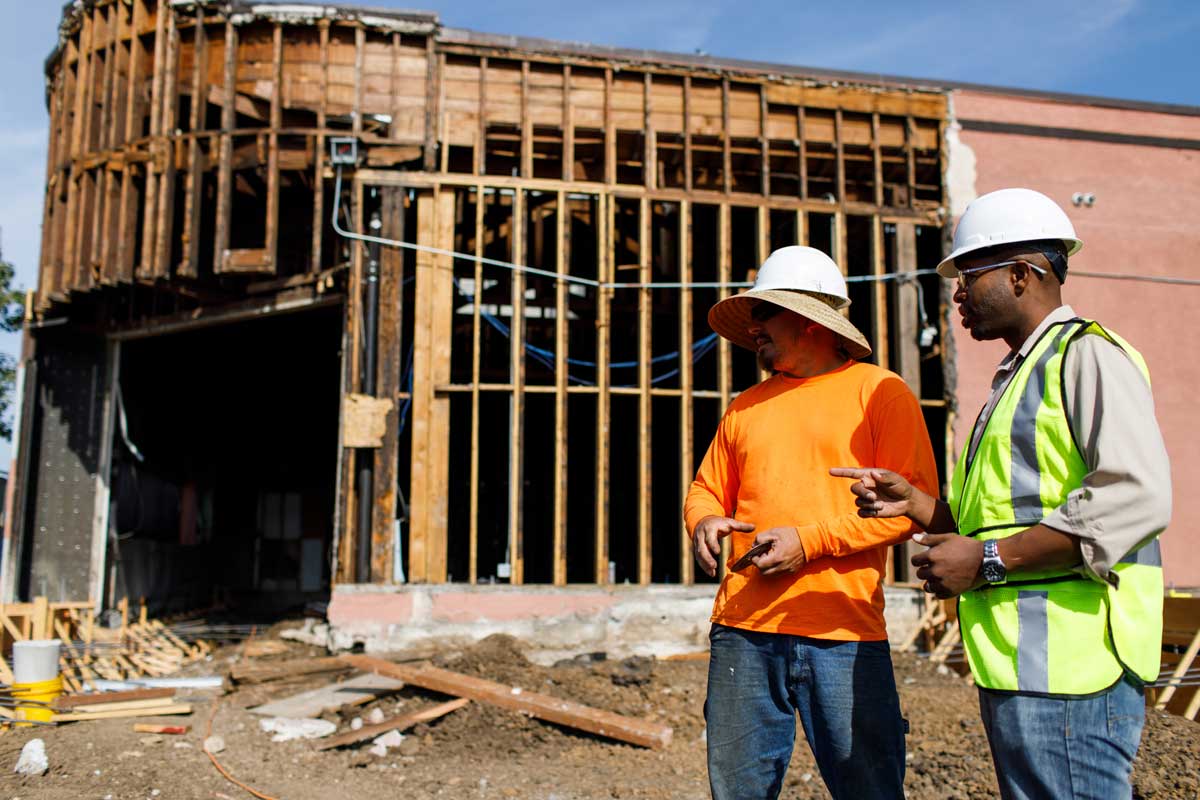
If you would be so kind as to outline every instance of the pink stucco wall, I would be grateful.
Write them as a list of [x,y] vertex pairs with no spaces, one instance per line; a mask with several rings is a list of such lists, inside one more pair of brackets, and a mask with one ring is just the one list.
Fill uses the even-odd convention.
[[[1070,262],[1072,270],[1200,278],[1200,151],[1059,139],[962,130],[960,138],[976,155],[974,191],[979,195],[999,188],[1021,186],[1039,190],[1057,201],[1067,212],[1085,246]],[[1193,344],[1200,330],[1200,286],[1181,286],[1069,277],[1063,295],[1080,315],[1096,319],[1121,334],[1143,353],[1151,370],[1158,417],[1172,461],[1175,517],[1163,541],[1165,577],[1169,586],[1200,587],[1200,507],[1190,502],[1190,492],[1200,479],[1200,431],[1195,422],[1200,386],[1200,356]],[[1200,117],[1101,108],[961,91],[953,97],[956,118],[1200,140]],[[985,397],[994,368],[1007,349],[1000,342],[976,343],[956,324],[960,416],[955,433],[958,452]],[[1074,192],[1093,192],[1097,200],[1092,208],[1072,206]]]

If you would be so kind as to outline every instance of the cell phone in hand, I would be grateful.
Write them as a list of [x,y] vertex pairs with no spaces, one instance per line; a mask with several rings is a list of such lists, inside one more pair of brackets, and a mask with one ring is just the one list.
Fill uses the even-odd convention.
[[735,572],[740,571],[751,565],[753,558],[771,549],[774,541],[768,540],[753,546],[744,554],[738,560],[730,569]]

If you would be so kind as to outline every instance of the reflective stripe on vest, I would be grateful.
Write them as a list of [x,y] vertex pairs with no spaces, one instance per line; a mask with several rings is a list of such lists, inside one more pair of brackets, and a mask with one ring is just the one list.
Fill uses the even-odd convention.
[[[1068,569],[1018,574],[1007,584],[967,592],[960,598],[959,617],[965,648],[977,684],[985,688],[1045,694],[1089,694],[1109,687],[1127,670],[1147,682],[1156,679],[1160,664],[1163,590],[1160,547],[1156,536],[1129,553],[1113,569],[1119,585],[1111,586]],[[1124,350],[1150,381],[1143,359],[1128,343],[1094,323],[1077,319],[1049,326],[1016,370],[987,421],[974,454],[956,464],[948,500],[961,534],[985,540],[1004,538],[1035,525],[1068,500],[1069,493],[1080,486],[1088,471],[1067,419],[1061,370],[1070,344],[1083,335],[1102,335]]]

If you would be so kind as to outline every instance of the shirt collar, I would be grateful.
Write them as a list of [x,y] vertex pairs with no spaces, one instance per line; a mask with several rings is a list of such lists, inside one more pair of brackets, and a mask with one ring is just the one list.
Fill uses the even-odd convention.
[[1025,358],[1046,330],[1053,324],[1068,321],[1076,317],[1074,310],[1068,305],[1063,304],[1047,314],[1018,350],[1009,352],[998,366],[997,371],[1009,371],[1018,363]]

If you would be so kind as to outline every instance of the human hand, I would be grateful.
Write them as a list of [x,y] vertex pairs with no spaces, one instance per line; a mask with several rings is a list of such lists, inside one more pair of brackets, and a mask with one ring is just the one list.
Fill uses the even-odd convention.
[[914,490],[911,484],[902,476],[890,470],[875,468],[839,468],[830,468],[829,472],[831,476],[858,479],[850,488],[856,499],[859,516],[866,518],[884,518],[910,515]]
[[752,562],[764,576],[785,573],[794,573],[806,564],[806,555],[795,527],[787,526],[771,528],[757,535],[753,544],[769,542],[773,545],[768,551],[753,558]]
[[924,582],[924,590],[942,599],[954,597],[986,583],[980,575],[983,554],[983,543],[972,538],[956,534],[939,534],[919,533],[912,536],[913,541],[929,549],[916,553],[911,559],[912,565],[917,568],[916,577]]
[[720,554],[720,539],[735,531],[750,533],[754,530],[754,525],[746,522],[739,521],[733,518],[710,515],[700,520],[693,532],[693,549],[695,560],[702,570],[711,577],[716,575],[717,565],[717,558]]

